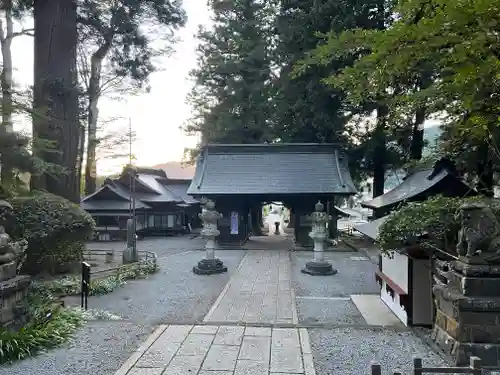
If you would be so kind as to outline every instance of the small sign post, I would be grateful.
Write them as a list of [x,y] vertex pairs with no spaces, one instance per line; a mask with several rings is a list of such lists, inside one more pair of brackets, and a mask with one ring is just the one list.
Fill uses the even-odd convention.
[[88,299],[90,283],[90,275],[91,265],[86,262],[82,262],[82,268],[81,289],[81,308],[84,308],[86,311],[88,307]]

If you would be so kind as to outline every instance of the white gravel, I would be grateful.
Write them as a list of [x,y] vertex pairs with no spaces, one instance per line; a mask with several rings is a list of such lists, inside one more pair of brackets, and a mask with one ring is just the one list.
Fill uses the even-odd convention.
[[[203,257],[203,251],[196,251],[202,247],[202,242],[197,239],[193,240],[186,238],[149,239],[141,245],[157,253],[160,271],[147,279],[130,281],[123,287],[108,295],[91,297],[89,301],[89,308],[107,311],[124,319],[120,321],[90,321],[75,336],[73,341],[65,346],[13,364],[0,366],[0,375],[112,375],[158,325],[162,323],[201,321],[217,298],[244,255],[245,251],[222,251],[217,254],[228,267],[229,272],[225,274],[206,276],[192,274],[192,267]],[[73,304],[79,305],[79,299],[72,299]],[[106,245],[120,247],[120,243]]]
[[339,328],[330,330],[316,329],[309,330],[310,338],[317,375],[360,375],[369,374],[372,360],[382,365],[382,374],[390,374],[398,370],[403,374],[411,374],[413,356],[423,358],[424,365],[437,366],[443,366],[447,365],[445,361],[411,331],[398,331],[389,329],[349,328]]

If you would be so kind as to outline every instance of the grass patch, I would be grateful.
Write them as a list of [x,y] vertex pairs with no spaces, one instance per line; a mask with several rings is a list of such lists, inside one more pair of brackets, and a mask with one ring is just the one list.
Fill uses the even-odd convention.
[[67,309],[63,307],[53,298],[47,293],[40,295],[31,292],[28,301],[28,323],[23,327],[17,331],[12,331],[4,329],[0,329],[0,364],[20,360],[51,348],[59,346],[68,340],[71,336],[86,320],[83,312],[75,309]]
[[[149,261],[141,261],[136,264],[124,266],[117,269],[115,274],[102,278],[91,278],[89,291],[89,295],[102,295],[107,294],[126,284],[126,280],[141,279],[146,278],[150,275],[158,272],[159,268],[156,262],[147,260]],[[34,288],[42,292],[48,292],[54,295],[60,296],[79,295],[81,290],[81,275],[73,275],[54,280],[46,281],[34,283]]]

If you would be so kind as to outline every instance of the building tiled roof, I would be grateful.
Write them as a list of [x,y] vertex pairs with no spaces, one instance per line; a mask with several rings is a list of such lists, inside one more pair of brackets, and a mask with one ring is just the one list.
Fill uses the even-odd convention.
[[371,239],[373,240],[377,240],[380,228],[385,221],[389,218],[389,216],[386,216],[379,218],[370,222],[353,225],[353,229],[365,235]]
[[[81,202],[81,208],[87,211],[103,211],[114,210],[118,211],[125,210],[130,210],[130,202],[128,201],[99,200],[89,200]],[[137,209],[147,209],[151,207],[145,204],[139,200],[136,200],[135,207]]]
[[438,173],[431,179],[427,178],[433,173],[433,169],[425,169],[408,175],[404,181],[386,193],[368,201],[362,202],[361,206],[373,209],[390,206],[399,203],[417,196],[434,186],[445,178],[450,173],[446,170],[443,170]]
[[195,196],[225,194],[270,194],[276,195],[297,194],[355,194],[356,190],[349,171],[346,156],[333,144],[254,144],[252,145],[207,145],[198,158],[195,175],[188,190],[188,194]]
[[[171,203],[185,206],[198,203],[199,202],[187,194],[187,189],[189,185],[189,181],[181,181],[175,180],[171,182],[164,175],[145,173],[143,171],[135,174],[136,184],[140,184],[142,188],[134,194],[135,198],[135,205],[136,209],[151,209],[151,204],[158,203]],[[128,186],[128,178],[122,176],[114,181],[110,179],[96,192],[82,199],[81,203],[81,207],[88,211],[127,210],[129,209],[132,196]]]

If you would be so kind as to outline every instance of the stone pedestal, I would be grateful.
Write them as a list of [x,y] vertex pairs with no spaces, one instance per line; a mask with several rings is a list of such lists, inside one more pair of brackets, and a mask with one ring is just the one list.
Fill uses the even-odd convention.
[[302,273],[317,276],[333,275],[337,273],[337,270],[333,268],[331,264],[324,260],[324,245],[327,237],[326,224],[330,218],[324,211],[324,205],[319,201],[315,206],[315,212],[311,215],[313,226],[310,236],[314,242],[314,257],[313,261],[306,263],[305,269],[302,269]]
[[201,275],[206,275],[217,274],[227,272],[227,267],[225,267],[222,261],[215,257],[216,240],[215,239],[220,233],[217,227],[217,221],[222,218],[221,214],[215,210],[215,202],[206,199],[202,212],[199,216],[203,223],[203,228],[199,234],[206,240],[205,249],[205,258],[199,261],[197,265],[193,267],[193,273]]
[[12,327],[14,328],[24,323],[24,318],[26,314],[25,298],[27,297],[30,280],[30,276],[16,276],[16,262],[11,262],[1,265],[0,266],[0,327],[8,328]]
[[447,277],[448,281],[446,285],[435,285],[433,289],[436,305],[436,317],[432,338],[436,344],[452,357],[457,365],[467,365],[471,356],[480,357],[484,366],[500,366],[500,265],[489,265],[476,258],[464,259],[463,262],[459,261],[452,262]]

